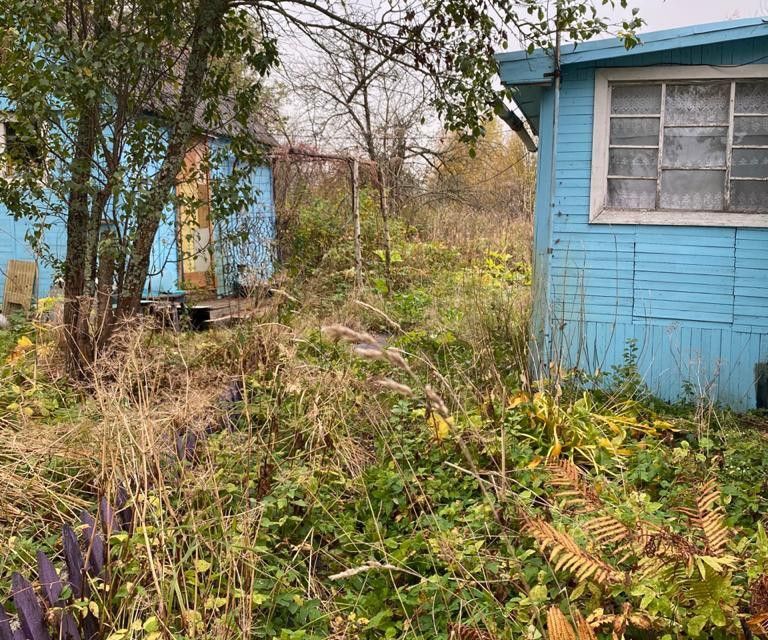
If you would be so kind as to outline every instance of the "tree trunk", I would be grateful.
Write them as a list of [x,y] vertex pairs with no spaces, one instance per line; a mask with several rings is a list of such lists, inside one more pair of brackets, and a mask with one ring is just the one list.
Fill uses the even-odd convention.
[[93,353],[90,335],[88,330],[89,300],[84,296],[88,269],[89,191],[93,153],[95,147],[97,119],[93,108],[89,108],[79,118],[73,157],[70,169],[72,184],[68,203],[67,226],[67,237],[63,319],[67,356],[67,369],[70,374],[77,377],[85,375],[92,360]]
[[144,210],[138,216],[136,231],[116,314],[123,317],[133,314],[138,310],[148,271],[151,251],[163,212],[182,166],[189,141],[194,131],[195,113],[213,49],[221,33],[221,23],[230,6],[230,0],[201,0],[198,5],[194,28],[191,40],[192,45],[178,103],[175,120],[171,123],[168,147],[161,167],[144,204]]

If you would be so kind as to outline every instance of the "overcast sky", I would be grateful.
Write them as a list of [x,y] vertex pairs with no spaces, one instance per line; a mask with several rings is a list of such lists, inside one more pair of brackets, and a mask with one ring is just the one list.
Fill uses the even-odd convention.
[[[642,31],[652,31],[689,25],[733,19],[763,16],[768,16],[768,0],[629,0],[629,6],[639,8],[640,14],[647,23]],[[622,16],[621,12],[617,9],[616,16]]]

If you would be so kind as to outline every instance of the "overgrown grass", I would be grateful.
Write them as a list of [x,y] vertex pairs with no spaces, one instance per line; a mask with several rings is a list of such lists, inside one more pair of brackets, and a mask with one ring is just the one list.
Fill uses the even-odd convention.
[[[117,350],[101,358],[89,388],[76,388],[54,377],[52,335],[29,324],[0,335],[2,391],[0,472],[5,488],[0,517],[0,595],[8,594],[11,571],[34,575],[34,553],[40,548],[60,559],[59,527],[125,486],[136,514],[135,530],[111,536],[108,568],[92,597],[104,638],[500,638],[543,638],[549,606],[590,615],[599,637],[611,637],[612,624],[628,637],[737,637],[749,611],[750,589],[768,568],[768,542],[758,526],[768,507],[768,446],[761,426],[716,410],[702,412],[648,403],[634,392],[631,361],[600,391],[585,392],[577,378],[554,389],[526,378],[529,271],[525,241],[509,246],[503,240],[528,237],[524,227],[514,222],[494,237],[453,234],[453,244],[437,241],[428,230],[395,226],[390,292],[375,241],[366,246],[366,289],[354,292],[350,249],[332,230],[284,287],[283,303],[274,317],[202,334],[168,334],[142,323],[124,330]],[[574,515],[549,489],[550,462],[571,458],[583,469],[608,512],[627,525],[647,521],[688,537],[694,527],[679,507],[695,507],[699,483],[717,477],[727,512],[728,548],[700,580],[711,589],[691,595],[689,575],[658,582],[657,576],[624,584],[604,584],[551,562],[523,526],[529,519],[544,518],[592,555],[603,551],[580,529],[587,515]],[[235,379],[244,389],[236,423],[200,441],[195,461],[180,462],[175,454],[178,430],[191,426],[201,434],[223,414],[217,396]],[[698,558],[709,556],[703,540],[694,533],[682,571],[700,571]],[[329,339],[320,328],[340,324],[362,333],[350,343]],[[306,250],[324,219],[308,216],[297,237]],[[651,620],[651,630],[634,629],[630,612]],[[369,237],[375,237],[375,221],[367,219]],[[74,602],[75,611],[88,610],[88,603]]]

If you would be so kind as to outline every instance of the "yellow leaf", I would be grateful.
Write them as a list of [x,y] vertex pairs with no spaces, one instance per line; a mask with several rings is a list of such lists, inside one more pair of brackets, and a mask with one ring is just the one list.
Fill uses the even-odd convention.
[[556,437],[554,445],[550,448],[549,458],[558,458],[562,450],[562,445]]
[[527,403],[531,400],[530,399],[527,393],[521,391],[514,396],[510,399],[508,404],[509,408],[514,408],[522,404]]
[[533,469],[537,467],[542,462],[543,458],[542,456],[535,456],[532,460],[527,466],[528,469]]
[[25,350],[33,346],[32,341],[26,336],[21,336],[17,342],[17,348],[22,349],[20,350]]
[[442,417],[442,416],[436,413],[432,413],[427,420],[428,425],[433,429],[435,438],[439,442],[441,442],[450,435],[450,422]]

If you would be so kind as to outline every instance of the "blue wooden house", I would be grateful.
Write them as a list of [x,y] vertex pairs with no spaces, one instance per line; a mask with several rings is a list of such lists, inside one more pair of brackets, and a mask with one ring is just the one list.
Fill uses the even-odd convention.
[[636,344],[639,368],[651,390],[672,401],[688,390],[740,409],[768,407],[768,133],[768,21],[748,19],[642,34],[640,45],[628,50],[615,38],[562,47],[558,65],[552,51],[500,53],[501,81],[513,90],[516,106],[527,128],[538,137],[539,149],[534,241],[534,328],[538,374],[545,375],[551,363],[593,372],[622,364],[627,343]]
[[[144,295],[150,298],[179,294],[183,291],[193,289],[210,297],[238,294],[245,288],[271,277],[275,224],[272,172],[269,162],[252,170],[244,187],[253,194],[249,208],[218,222],[211,213],[212,191],[217,175],[231,170],[236,159],[229,150],[229,140],[226,130],[201,134],[190,144],[176,187],[176,193],[201,202],[195,211],[169,207],[163,217],[155,239]],[[66,251],[66,226],[64,220],[51,217],[41,238],[48,250],[46,257],[36,255],[28,238],[34,231],[30,221],[16,218],[0,204],[0,310],[4,294],[9,260],[36,262],[35,298],[49,296],[57,276],[54,265],[64,259]],[[13,139],[13,106],[0,100],[0,158]],[[266,149],[277,143],[263,126],[255,121],[249,125],[249,134]],[[216,165],[211,171],[200,171],[201,162],[207,155],[224,156],[225,161]],[[147,166],[147,176],[155,175],[158,166]],[[104,224],[112,224],[108,217]]]

